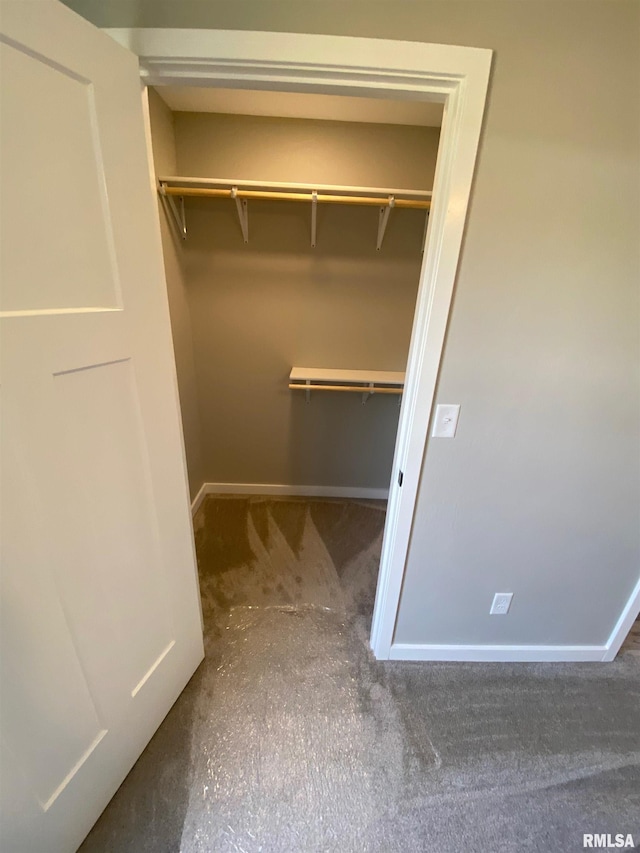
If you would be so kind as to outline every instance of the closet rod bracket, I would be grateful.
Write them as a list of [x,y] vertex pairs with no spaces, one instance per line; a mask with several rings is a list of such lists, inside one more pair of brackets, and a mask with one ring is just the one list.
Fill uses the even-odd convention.
[[238,188],[234,186],[231,190],[231,196],[235,202],[240,225],[242,232],[244,243],[248,244],[249,239],[248,232],[248,206],[247,199],[242,199],[237,196]]
[[306,404],[310,403],[311,397],[311,382],[308,378],[305,383],[306,385],[306,390],[305,394],[306,398]]
[[367,390],[362,395],[362,404],[365,405],[370,396],[374,395],[374,383],[370,382]]
[[316,190],[312,190],[312,202],[311,225],[311,247],[314,248],[316,247],[316,234],[317,212],[317,208],[318,194]]
[[160,193],[165,203],[168,207],[170,211],[182,241],[186,239],[187,233],[186,217],[185,213],[184,196],[180,196],[180,209],[178,209],[174,197],[166,192],[166,184],[160,183]]
[[378,228],[377,247],[378,252],[381,249],[391,209],[395,206],[395,199],[393,195],[389,195],[387,205],[380,207]]

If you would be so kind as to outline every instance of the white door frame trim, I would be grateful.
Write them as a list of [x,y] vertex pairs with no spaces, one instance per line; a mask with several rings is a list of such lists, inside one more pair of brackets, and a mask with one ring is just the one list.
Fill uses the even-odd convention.
[[[161,29],[105,30],[140,57],[142,79],[149,85],[188,85],[237,87],[443,101],[444,115],[434,185],[434,203],[431,211],[414,320],[395,453],[370,644],[378,659],[390,658],[427,435],[469,201],[490,73],[492,50],[409,42],[301,34],[236,31]],[[398,483],[399,471],[403,472],[402,487]]]

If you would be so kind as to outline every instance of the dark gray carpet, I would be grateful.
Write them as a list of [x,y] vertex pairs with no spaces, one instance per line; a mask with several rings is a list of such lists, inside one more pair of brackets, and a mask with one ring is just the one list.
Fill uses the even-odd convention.
[[206,627],[207,658],[83,845],[82,851],[294,853],[387,853],[487,851],[582,851],[582,833],[632,833],[640,843],[640,657],[625,652],[613,664],[385,664],[374,662],[366,645],[384,521],[384,506],[361,502],[246,498],[208,498],[196,518],[196,539]]

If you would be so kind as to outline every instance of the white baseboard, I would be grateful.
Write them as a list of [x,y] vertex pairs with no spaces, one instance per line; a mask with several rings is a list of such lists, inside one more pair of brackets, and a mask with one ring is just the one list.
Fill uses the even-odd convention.
[[640,614],[640,579],[631,594],[607,642],[607,651],[605,656],[605,660],[610,661],[614,659],[618,653],[632,626]]
[[336,498],[387,500],[389,493],[388,488],[381,488],[305,485],[227,483],[204,483],[191,504],[192,513],[195,514],[207,494],[219,494],[297,496]]
[[191,511],[193,516],[196,513],[203,501],[207,493],[207,486],[210,484],[203,483],[191,503]]
[[565,645],[549,646],[523,645],[519,646],[499,645],[439,645],[394,643],[390,650],[389,659],[399,661],[458,661],[481,662],[593,662],[606,660],[608,646],[571,646]]

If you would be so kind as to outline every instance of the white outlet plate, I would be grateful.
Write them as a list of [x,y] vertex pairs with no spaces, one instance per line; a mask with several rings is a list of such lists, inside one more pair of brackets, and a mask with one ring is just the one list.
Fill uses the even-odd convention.
[[432,431],[432,437],[449,438],[455,437],[460,409],[460,404],[438,404],[436,408]]
[[490,615],[506,615],[509,611],[514,593],[495,593],[493,601],[490,611]]

